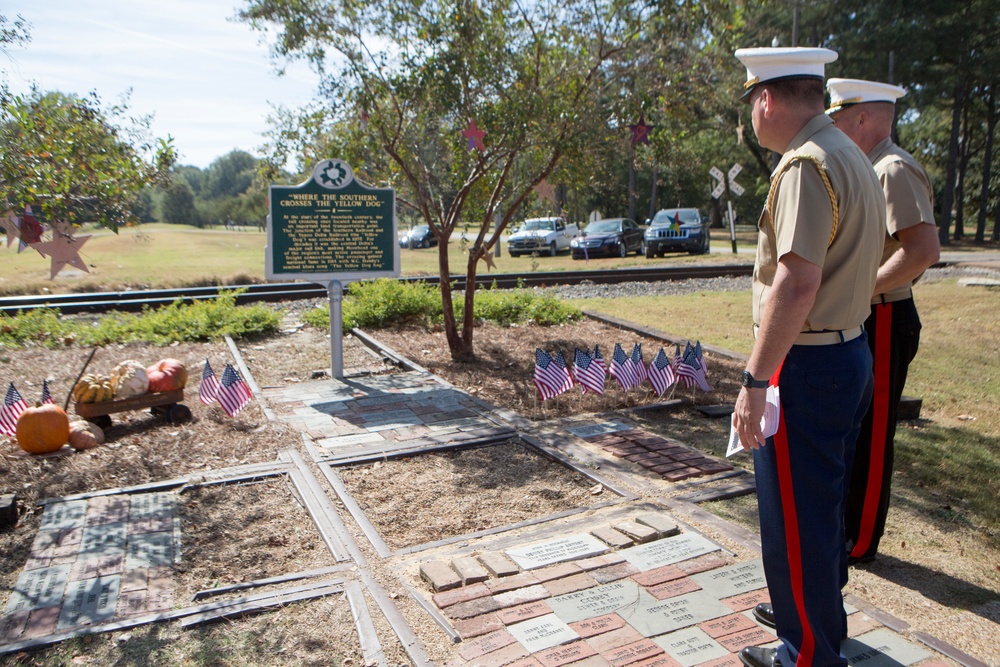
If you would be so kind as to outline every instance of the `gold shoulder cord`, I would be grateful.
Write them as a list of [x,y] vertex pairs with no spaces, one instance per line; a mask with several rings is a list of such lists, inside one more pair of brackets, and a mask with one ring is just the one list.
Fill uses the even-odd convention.
[[775,175],[768,193],[767,203],[768,221],[774,234],[773,211],[773,202],[781,176],[797,161],[808,161],[814,164],[820,176],[825,187],[831,203],[833,216],[833,222],[828,248],[832,243],[839,225],[839,207],[829,177],[820,165],[819,160],[812,156],[802,155],[793,157],[784,165],[779,173]]

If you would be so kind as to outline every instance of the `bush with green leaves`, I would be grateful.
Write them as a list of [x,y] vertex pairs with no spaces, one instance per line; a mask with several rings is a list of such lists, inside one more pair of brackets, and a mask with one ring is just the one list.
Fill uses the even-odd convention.
[[[441,322],[442,318],[441,298],[434,287],[423,282],[406,282],[385,278],[374,281],[351,284],[350,292],[343,301],[342,324],[344,331],[352,328],[373,329],[391,326],[413,324],[424,325]],[[474,307],[474,318],[478,321],[491,321],[503,326],[532,321],[542,325],[555,325],[579,319],[582,315],[579,309],[560,302],[553,292],[520,288],[513,290],[501,290],[494,287],[477,290]],[[329,308],[325,305],[305,314],[303,319],[310,325],[321,328],[329,328]],[[464,310],[464,301],[457,301],[455,305],[455,317],[461,320]]]
[[0,346],[15,347],[34,345],[48,347],[55,347],[75,344],[92,346],[116,343],[141,342],[163,345],[176,341],[189,342],[215,340],[227,335],[237,339],[271,333],[277,330],[281,320],[281,313],[265,305],[236,306],[237,294],[235,290],[211,300],[198,301],[190,304],[177,301],[168,306],[154,309],[148,308],[137,314],[114,312],[95,319],[62,317],[57,309],[38,309],[20,313],[14,316],[0,315]]

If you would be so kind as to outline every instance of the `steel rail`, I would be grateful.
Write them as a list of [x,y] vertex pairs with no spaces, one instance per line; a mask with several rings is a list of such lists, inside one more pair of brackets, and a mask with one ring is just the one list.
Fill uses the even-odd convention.
[[[139,312],[144,309],[165,306],[177,301],[186,303],[215,298],[225,294],[235,294],[236,304],[284,301],[328,297],[327,287],[316,283],[292,282],[225,286],[193,287],[169,289],[16,296],[0,298],[0,312],[7,315],[44,308],[56,309],[62,314],[101,313],[109,311]],[[495,286],[501,289],[511,289],[521,286],[528,288],[578,284],[586,282],[597,284],[613,284],[627,282],[654,282],[730,276],[750,276],[753,269],[751,265],[668,267],[510,274],[486,274],[476,276],[477,289]],[[440,279],[436,276],[400,278],[408,282],[424,282],[430,285],[439,285]],[[454,289],[465,290],[466,276],[453,276]]]

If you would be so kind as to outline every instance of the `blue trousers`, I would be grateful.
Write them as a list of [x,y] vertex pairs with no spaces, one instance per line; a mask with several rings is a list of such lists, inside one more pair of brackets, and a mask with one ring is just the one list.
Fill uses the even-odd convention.
[[840,650],[841,639],[846,635],[846,615],[843,608],[842,589],[847,581],[844,516],[847,492],[848,462],[852,460],[856,440],[873,391],[872,358],[865,334],[849,342],[826,346],[792,346],[776,376],[780,393],[781,411],[778,432],[754,453],[755,472],[761,533],[763,562],[779,638],[778,658],[785,667],[848,665]]

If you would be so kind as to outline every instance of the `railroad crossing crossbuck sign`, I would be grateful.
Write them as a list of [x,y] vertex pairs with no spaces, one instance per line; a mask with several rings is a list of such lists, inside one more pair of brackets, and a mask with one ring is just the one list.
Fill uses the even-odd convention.
[[[709,171],[710,175],[717,181],[717,184],[711,193],[712,199],[719,199],[725,192],[727,179],[721,170],[713,166]],[[728,172],[728,182],[731,195],[740,196],[745,192],[745,189],[735,181],[736,176],[742,171],[742,165],[735,163]],[[728,212],[732,246],[733,252],[737,252],[735,233],[735,229],[734,214],[732,206],[732,196],[727,201]]]

